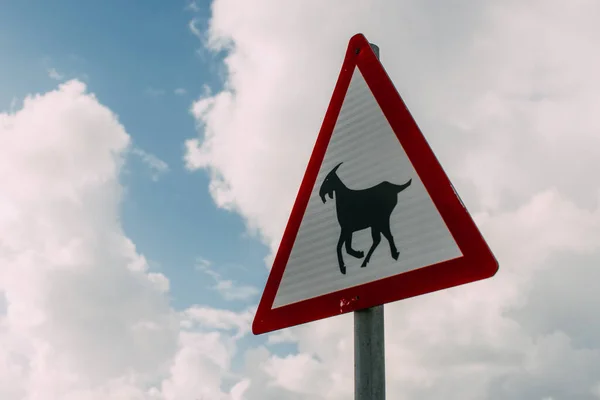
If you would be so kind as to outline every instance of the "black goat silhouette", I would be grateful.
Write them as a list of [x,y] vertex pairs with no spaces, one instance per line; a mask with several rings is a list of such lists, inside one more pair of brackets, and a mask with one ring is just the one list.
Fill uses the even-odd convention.
[[343,275],[347,272],[342,255],[342,248],[345,243],[346,253],[358,259],[365,257],[363,251],[357,251],[352,248],[352,236],[354,232],[371,227],[373,243],[360,267],[366,267],[375,249],[381,241],[381,233],[388,240],[392,258],[397,261],[399,255],[390,228],[390,216],[397,203],[397,195],[411,185],[412,178],[402,185],[398,185],[385,181],[367,189],[357,190],[349,189],[340,179],[337,174],[337,170],[342,163],[338,163],[329,173],[322,182],[319,192],[321,199],[325,204],[327,194],[332,200],[335,191],[337,217],[341,230],[337,246],[337,254],[340,271]]

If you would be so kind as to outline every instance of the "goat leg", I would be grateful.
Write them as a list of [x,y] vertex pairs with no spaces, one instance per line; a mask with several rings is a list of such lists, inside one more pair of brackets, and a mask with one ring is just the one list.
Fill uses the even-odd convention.
[[342,249],[344,242],[344,238],[343,231],[340,235],[337,246],[337,255],[340,272],[343,274],[346,274],[346,267],[345,267],[343,258],[342,253]]
[[393,237],[390,231],[389,226],[386,227],[386,228],[382,230],[382,233],[389,243],[391,253],[391,257],[395,260],[397,260],[399,256],[399,252],[396,247]]
[[344,234],[346,252],[350,255],[354,257],[359,259],[364,257],[364,252],[355,250],[352,247],[352,232],[349,233],[345,235]]
[[376,230],[373,227],[371,231],[372,233],[372,237],[373,241],[372,245],[367,254],[367,255],[362,264],[361,267],[362,268],[366,267],[376,247],[377,247],[381,240],[381,236],[380,231]]

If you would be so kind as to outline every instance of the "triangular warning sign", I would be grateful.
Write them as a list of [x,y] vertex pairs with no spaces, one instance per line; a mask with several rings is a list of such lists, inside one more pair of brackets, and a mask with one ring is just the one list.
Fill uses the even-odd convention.
[[337,83],[278,251],[252,326],[253,334],[259,334],[427,293],[491,277],[499,270],[497,262],[368,42],[361,33],[351,38]]

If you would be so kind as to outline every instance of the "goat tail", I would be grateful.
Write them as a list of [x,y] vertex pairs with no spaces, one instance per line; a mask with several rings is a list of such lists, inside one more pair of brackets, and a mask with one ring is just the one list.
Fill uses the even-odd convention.
[[398,185],[394,185],[395,189],[396,189],[396,193],[400,193],[401,192],[410,186],[412,182],[412,178],[405,183],[406,184]]

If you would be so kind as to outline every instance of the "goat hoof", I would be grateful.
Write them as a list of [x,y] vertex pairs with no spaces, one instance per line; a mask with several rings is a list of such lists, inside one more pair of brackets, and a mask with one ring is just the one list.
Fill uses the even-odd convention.
[[364,262],[361,264],[361,268],[363,268],[367,266],[367,264],[368,263]]
[[399,252],[394,252],[393,254],[392,252],[392,257],[394,260],[398,260],[399,254]]
[[346,274],[346,267],[343,265],[340,266],[340,271],[342,274]]

